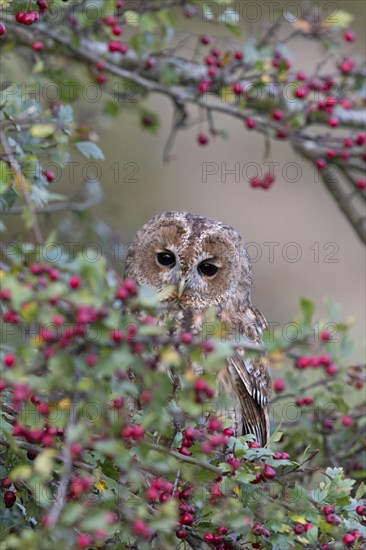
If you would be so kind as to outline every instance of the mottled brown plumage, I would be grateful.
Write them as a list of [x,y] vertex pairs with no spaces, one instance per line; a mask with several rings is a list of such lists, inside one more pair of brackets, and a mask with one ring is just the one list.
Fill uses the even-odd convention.
[[[262,330],[265,326],[265,319],[251,303],[251,271],[250,260],[240,236],[233,228],[219,221],[185,212],[166,212],[157,216],[144,225],[138,232],[128,252],[125,275],[136,280],[141,285],[147,284],[159,291],[170,289],[164,300],[165,306],[163,318],[174,318],[177,331],[190,331],[196,334],[202,330],[202,322],[209,307],[215,306],[218,318],[225,328],[225,332],[233,338],[237,334],[243,335],[253,342],[260,342]],[[229,359],[219,378],[219,390],[231,394],[235,403],[234,417],[238,434],[254,434],[258,442],[265,445],[269,437],[269,425],[268,402],[270,384],[268,372],[261,359],[255,361],[247,359],[244,349],[239,348]]]

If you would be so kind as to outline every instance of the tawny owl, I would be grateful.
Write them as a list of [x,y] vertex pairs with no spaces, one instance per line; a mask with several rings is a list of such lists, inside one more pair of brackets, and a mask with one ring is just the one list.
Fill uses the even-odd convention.
[[[218,318],[225,327],[225,333],[233,336],[240,334],[254,342],[260,342],[262,330],[266,324],[264,317],[251,303],[251,269],[250,260],[241,238],[233,228],[219,221],[185,212],[165,212],[153,218],[138,231],[127,255],[125,275],[141,285],[148,284],[160,292],[168,287],[174,290],[165,297],[165,307],[168,316],[175,320],[177,332],[191,331],[194,335],[201,331],[203,319],[208,308],[215,306]],[[248,360],[243,349],[236,349],[233,355],[228,358],[219,378],[219,392],[228,392],[235,404],[235,419],[237,434],[254,434],[261,446],[265,445],[269,437],[269,423],[268,402],[270,383],[269,374],[261,359]]]

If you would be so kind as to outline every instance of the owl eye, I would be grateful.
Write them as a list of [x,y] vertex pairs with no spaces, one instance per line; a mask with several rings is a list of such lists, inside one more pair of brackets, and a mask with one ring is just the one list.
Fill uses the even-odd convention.
[[198,269],[203,275],[210,277],[214,276],[218,271],[219,268],[215,265],[211,263],[207,262],[203,262],[199,264]]
[[169,252],[159,252],[161,253],[157,253],[157,260],[159,264],[165,266],[172,267],[175,265],[176,261],[175,256],[173,253]]

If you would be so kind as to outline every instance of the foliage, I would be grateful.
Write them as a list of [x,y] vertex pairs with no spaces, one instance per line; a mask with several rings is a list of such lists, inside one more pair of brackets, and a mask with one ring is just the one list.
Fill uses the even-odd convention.
[[[51,188],[76,154],[102,161],[95,130],[78,122],[78,109],[89,85],[108,96],[103,105],[107,115],[116,116],[121,108],[135,109],[143,129],[158,135],[160,119],[145,103],[151,91],[171,98],[176,113],[166,149],[167,159],[177,131],[189,125],[188,104],[198,106],[207,129],[197,134],[198,145],[207,146],[212,138],[227,137],[225,129],[216,128],[213,114],[216,110],[244,121],[247,130],[260,131],[265,136],[266,152],[271,139],[287,140],[297,153],[309,158],[361,238],[365,236],[354,200],[364,201],[365,179],[358,177],[365,159],[363,122],[364,76],[362,61],[338,48],[340,32],[345,43],[355,41],[349,14],[341,10],[332,15],[305,2],[301,17],[277,13],[266,29],[257,29],[242,39],[238,2],[148,1],[133,9],[122,0],[99,2],[63,2],[56,0],[24,2],[1,2],[0,43],[6,54],[22,56],[32,71],[31,87],[4,86],[1,97],[0,207],[3,213],[21,215],[26,229],[33,231],[35,242],[6,243],[2,264],[0,294],[3,320],[0,391],[2,406],[0,469],[3,549],[95,548],[224,549],[236,548],[311,549],[364,548],[366,506],[364,500],[366,464],[362,436],[365,431],[362,365],[348,365],[352,345],[348,325],[338,321],[339,306],[327,301],[327,319],[315,319],[315,304],[302,298],[299,317],[281,328],[266,331],[263,348],[228,339],[211,311],[205,325],[214,335],[175,334],[156,324],[160,309],[159,297],[148,289],[137,289],[133,281],[120,281],[104,260],[58,246],[56,230],[44,241],[38,215],[64,210],[82,212],[102,197],[97,183],[89,184],[85,203],[72,203]],[[232,405],[228,397],[215,395],[216,379],[234,345],[248,346],[248,355],[264,354],[273,378],[272,437],[269,446],[261,449],[251,436],[236,437],[227,412]],[[324,55],[310,75],[292,67],[290,41],[296,37],[317,43]],[[225,25],[232,37],[216,41],[210,34],[190,35],[184,46],[176,37],[182,14],[212,30]],[[252,187],[269,189],[276,177],[271,173],[251,181]],[[291,34],[280,41],[277,32],[284,18]],[[328,55],[336,55],[334,71],[322,70]],[[56,101],[43,93],[49,83],[58,91]],[[53,264],[44,252],[56,245],[58,254]],[[337,127],[349,133],[342,135],[332,130]]]
[[[34,549],[99,547],[104,548],[316,548],[342,548],[345,534],[358,541],[365,535],[363,498],[365,465],[354,462],[360,454],[364,411],[356,396],[363,385],[358,366],[346,367],[345,356],[349,350],[347,326],[330,321],[316,338],[311,302],[302,300],[302,314],[293,324],[301,338],[282,333],[267,334],[268,362],[274,373],[273,414],[282,417],[282,425],[274,431],[269,448],[258,448],[253,436],[235,437],[225,410],[231,407],[228,399],[214,394],[216,376],[235,343],[220,337],[220,325],[212,339],[188,334],[167,336],[165,327],[158,327],[154,321],[160,307],[158,297],[146,288],[139,293],[132,280],[119,281],[107,270],[103,260],[91,263],[80,255],[65,267],[34,262],[30,244],[1,276],[6,340],[3,347],[3,376],[1,383],[3,406],[2,443],[5,447],[1,455],[4,496],[1,515],[6,528],[5,547]],[[309,385],[309,368],[313,379]]]
[[[239,118],[248,130],[263,133],[265,156],[273,140],[287,141],[297,155],[304,157],[332,195],[360,238],[366,242],[365,220],[360,214],[364,205],[366,184],[364,173],[366,135],[364,131],[365,72],[363,59],[351,52],[357,37],[351,29],[352,15],[330,4],[300,2],[295,15],[286,4],[284,8],[270,3],[258,7],[259,21],[244,3],[187,1],[182,4],[179,0],[127,3],[123,0],[66,2],[60,0],[29,2],[2,2],[0,43],[9,59],[17,60],[16,54],[24,59],[30,70],[30,82],[14,83],[6,90],[0,123],[11,139],[8,146],[13,154],[22,156],[15,142],[22,123],[30,124],[33,115],[21,108],[12,126],[7,116],[13,116],[15,94],[24,104],[29,92],[40,103],[45,102],[54,111],[52,117],[47,109],[33,130],[29,162],[37,168],[38,154],[47,152],[47,147],[58,145],[57,161],[61,168],[65,162],[72,128],[80,133],[87,130],[64,119],[71,116],[64,104],[89,103],[90,112],[103,105],[105,113],[115,117],[121,109],[134,110],[142,128],[156,135],[159,129],[159,117],[144,105],[152,92],[171,99],[175,113],[164,156],[168,160],[176,132],[196,123],[188,106],[193,105],[199,108],[200,131],[197,135],[198,145],[207,146],[211,140],[229,137],[226,129],[216,127],[215,111]],[[292,48],[293,40],[298,40],[303,49],[311,42],[316,45],[319,56],[313,70],[307,72],[297,65]],[[11,206],[19,195],[26,195],[26,187],[20,192],[17,182],[19,178],[6,175],[1,190],[3,206]],[[42,171],[33,169],[31,200],[40,205],[48,198]],[[276,179],[275,164],[264,178],[252,177],[249,184],[254,188],[269,189]],[[101,159],[100,153],[94,144],[88,146],[88,155]],[[183,19],[193,22],[204,33],[195,35]],[[222,26],[228,33],[219,39],[214,33]],[[249,32],[243,37],[243,22],[248,24]],[[43,146],[37,140],[47,140]]]

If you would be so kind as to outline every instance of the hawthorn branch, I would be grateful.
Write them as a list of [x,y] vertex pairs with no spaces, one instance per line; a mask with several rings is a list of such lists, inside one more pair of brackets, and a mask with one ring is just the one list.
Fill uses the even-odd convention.
[[203,462],[196,459],[192,457],[183,455],[173,450],[163,446],[156,444],[151,443],[147,443],[147,446],[154,450],[173,457],[178,460],[184,462],[194,465],[202,469],[208,470],[212,472],[217,476],[222,475],[221,469],[212,465],[207,462]]
[[[41,36],[47,40],[45,50],[52,50],[55,45],[63,45],[63,54],[67,57],[88,63],[93,66],[104,57],[104,71],[114,75],[119,78],[133,83],[149,92],[162,94],[169,97],[178,105],[193,104],[206,110],[209,115],[216,112],[244,120],[247,115],[247,110],[233,103],[223,101],[220,95],[225,86],[229,86],[238,81],[236,71],[238,64],[234,63],[224,70],[217,82],[217,88],[212,90],[213,100],[197,92],[197,84],[208,77],[206,66],[170,54],[154,56],[155,66],[148,70],[143,68],[144,57],[130,49],[124,55],[108,52],[108,44],[83,38],[78,46],[72,43],[71,37],[62,34],[39,23],[36,30],[37,36]],[[257,113],[255,130],[271,137],[280,129],[284,130],[283,125],[268,119],[268,111],[277,107],[286,108],[287,114],[286,119],[304,111],[303,102],[285,102],[275,85],[280,83],[272,82],[270,105],[268,97],[260,98],[250,103],[250,110]],[[325,186],[362,241],[366,243],[366,227],[365,218],[361,216],[348,191],[344,190],[340,176],[334,177],[333,171],[326,167],[321,173],[321,178]],[[289,129],[287,137],[295,152],[313,161],[319,153],[319,147],[335,141],[341,145],[341,137],[337,140],[328,134],[318,135],[308,132],[307,128],[314,122],[318,125],[327,125],[327,119],[309,115],[305,125],[295,130]],[[366,122],[366,113],[361,109],[343,109],[337,114],[341,127],[363,129]],[[10,16],[5,16],[9,29],[22,42],[30,46],[34,39],[34,30],[25,29],[13,22]],[[160,82],[164,69],[168,66],[173,69],[179,85],[168,86]],[[250,89],[253,83],[249,80],[239,80],[244,89]],[[177,128],[173,128],[165,153],[167,155]],[[265,39],[268,40],[276,29],[274,25]],[[247,65],[241,65],[247,72],[252,68]],[[350,172],[344,162],[343,171]]]

